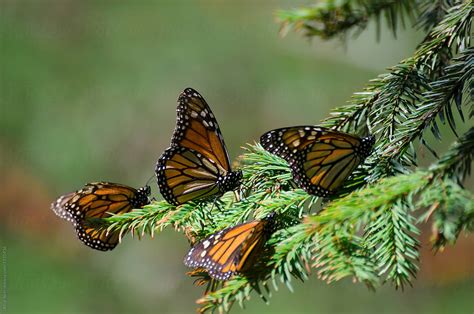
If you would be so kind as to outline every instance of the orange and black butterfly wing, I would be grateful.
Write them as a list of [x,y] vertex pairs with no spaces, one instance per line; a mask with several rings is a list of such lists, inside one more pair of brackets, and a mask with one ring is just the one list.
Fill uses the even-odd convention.
[[74,197],[75,193],[76,192],[71,192],[60,197],[54,202],[51,204],[51,208],[55,214],[61,218],[66,220],[70,222],[74,221],[73,215],[70,213],[68,209],[70,200]]
[[268,222],[262,220],[262,223],[257,226],[252,234],[246,242],[244,243],[238,258],[235,262],[235,268],[237,272],[242,273],[247,271],[252,268],[256,264],[256,260],[261,252],[268,238],[269,234],[266,228]]
[[242,224],[222,230],[212,235],[195,245],[188,253],[184,262],[186,266],[196,268],[200,267],[206,269],[211,277],[218,280],[227,280],[234,274],[247,269],[255,257],[255,254],[259,252],[265,243],[268,237],[273,231],[273,213],[269,217],[263,220],[257,220]]
[[75,227],[78,238],[85,244],[90,247],[95,249],[104,251],[111,250],[116,247],[120,239],[118,232],[109,232],[96,226],[91,225],[88,220],[96,218],[104,218],[109,217],[113,214],[122,214],[131,211],[133,208],[131,201],[137,193],[136,189],[123,185],[104,182],[88,183],[82,190],[82,196],[76,202],[77,206],[84,210],[76,212],[76,220]]
[[74,196],[70,202],[70,213],[78,219],[103,218],[109,217],[113,214],[115,215],[125,213],[142,206],[148,204],[148,199],[144,197],[134,188],[121,184],[105,182],[95,182],[84,185],[86,186],[77,192],[77,198]]
[[274,130],[266,133],[261,138],[261,144],[267,150],[287,160],[291,168],[295,183],[309,193],[324,197],[335,192],[340,187],[353,171],[369,154],[375,139],[371,136],[361,139],[352,135],[324,128],[308,126],[299,126]]
[[95,226],[89,225],[86,221],[83,221],[75,223],[75,227],[76,233],[79,239],[86,245],[92,248],[97,250],[106,251],[114,249],[120,241],[120,237],[119,232],[108,232],[107,230],[98,228]]
[[223,137],[216,119],[209,106],[202,96],[198,92],[191,88],[186,88],[180,95],[178,99],[177,116],[177,124],[172,139],[172,146],[186,147],[200,153],[208,159],[213,161],[226,172],[230,171],[230,161]]
[[[171,145],[161,156],[158,161],[155,170],[160,190],[164,198],[170,203],[176,205],[182,204],[190,200],[203,199],[221,194],[228,188],[232,190],[234,183],[222,188],[219,185],[225,177],[231,173],[229,157],[219,126],[212,112],[203,97],[193,89],[187,88],[180,95],[178,99],[177,116],[177,124],[172,138]],[[232,180],[236,185],[238,180]]]
[[255,231],[255,227],[261,223],[259,220],[224,229],[217,233],[212,235],[195,245],[189,252],[185,260],[185,265],[194,268],[201,267],[206,269],[211,277],[218,280],[227,280],[237,271],[237,267],[243,246],[252,236]]
[[320,193],[324,195],[334,193],[346,180],[355,169],[366,157],[362,154],[358,153],[358,149],[361,145],[360,140],[348,137],[340,137],[335,134],[328,136],[322,136],[319,141],[309,148],[306,154],[301,168],[304,173],[304,181],[307,185],[307,190],[314,194]]
[[160,190],[163,196],[169,203],[177,205],[195,199],[204,199],[219,193],[219,189],[216,183],[221,173],[218,165],[195,151],[190,149],[179,147],[170,147],[162,155],[157,166],[157,177]]
[[135,208],[141,207],[149,203],[148,195],[150,194],[150,187],[145,187],[138,190],[122,184],[103,182],[88,183],[81,189],[75,192],[67,194],[61,197],[55,202],[51,206],[54,212],[59,216],[73,223],[79,238],[82,242],[92,248],[105,251],[113,249],[120,240],[118,232],[108,232],[90,224],[88,220],[109,217],[113,214],[122,214],[128,212]]

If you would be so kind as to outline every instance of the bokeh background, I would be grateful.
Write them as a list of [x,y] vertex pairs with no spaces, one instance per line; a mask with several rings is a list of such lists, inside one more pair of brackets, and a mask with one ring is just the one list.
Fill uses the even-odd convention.
[[[423,34],[410,29],[401,31],[396,40],[384,29],[378,43],[373,25],[360,36],[347,42],[307,40],[293,33],[282,39],[274,16],[275,10],[305,5],[306,1],[246,1],[235,3],[220,1],[51,1],[0,0],[0,100],[1,104],[0,127],[0,246],[2,250],[2,311],[16,313],[193,313],[203,289],[192,286],[192,279],[186,277],[182,259],[189,247],[183,236],[170,230],[140,241],[128,237],[113,251],[106,253],[91,250],[77,240],[70,225],[53,214],[48,205],[59,195],[79,188],[86,182],[105,180],[141,187],[152,174],[157,158],[168,145],[174,128],[176,97],[188,85],[200,91],[210,104],[220,124],[232,158],[242,153],[241,145],[257,140],[260,134],[272,128],[298,124],[317,124],[333,107],[342,105],[370,79],[412,53]],[[474,241],[462,235],[456,247],[434,254],[428,246],[429,229],[424,228],[419,276],[413,287],[401,292],[387,286],[374,293],[348,280],[328,286],[314,276],[305,284],[295,283],[293,294],[284,287],[273,293],[270,305],[265,305],[255,294],[245,310],[235,307],[233,313],[434,313],[474,313]],[[155,184],[153,195],[159,197]],[[445,139],[453,139],[448,131]]]

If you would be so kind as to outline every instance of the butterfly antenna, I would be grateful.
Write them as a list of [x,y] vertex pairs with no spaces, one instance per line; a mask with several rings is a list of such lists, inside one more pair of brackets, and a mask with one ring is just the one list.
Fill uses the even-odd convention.
[[150,183],[153,178],[155,178],[155,175],[154,174],[147,180],[145,185],[148,186],[149,186]]

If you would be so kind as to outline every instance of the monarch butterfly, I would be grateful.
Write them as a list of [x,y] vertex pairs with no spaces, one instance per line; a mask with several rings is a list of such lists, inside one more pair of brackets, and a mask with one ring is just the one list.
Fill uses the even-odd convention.
[[247,271],[255,261],[256,257],[271,234],[275,231],[276,227],[274,220],[275,213],[271,213],[261,220],[256,220],[224,229],[211,235],[192,247],[185,258],[184,263],[188,267],[205,269],[212,278],[219,280],[228,280],[234,273]]
[[352,172],[370,153],[376,139],[371,135],[363,138],[326,128],[314,126],[294,126],[270,131],[262,135],[260,139],[261,145],[268,151],[286,160],[290,165],[295,183],[308,193],[323,197],[333,193],[339,188]]
[[113,214],[121,214],[129,212],[134,208],[138,208],[148,204],[151,191],[148,185],[137,190],[131,187],[121,184],[105,182],[95,182],[87,184],[80,190],[63,195],[51,204],[51,208],[58,216],[71,222],[75,228],[78,238],[86,245],[94,249],[105,251],[114,249],[120,239],[119,232],[108,232],[92,226],[88,223],[88,219],[109,217]]
[[212,197],[219,197],[227,191],[235,190],[240,184],[242,177],[242,171],[232,171],[227,150],[217,122],[212,112],[203,97],[195,89],[187,88],[179,95],[177,111],[177,123],[172,137],[171,146],[162,154],[157,163],[155,170],[157,177],[158,185],[163,196],[169,203],[176,205],[182,204],[192,200],[205,199]]

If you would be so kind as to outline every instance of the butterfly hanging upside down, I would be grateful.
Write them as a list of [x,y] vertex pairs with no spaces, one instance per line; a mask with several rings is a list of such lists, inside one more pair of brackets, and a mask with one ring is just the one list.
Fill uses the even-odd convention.
[[375,138],[371,136],[363,138],[326,128],[314,126],[294,126],[270,131],[262,135],[260,139],[261,145],[268,151],[286,160],[291,168],[295,183],[308,193],[323,197],[334,193],[345,181],[357,166],[361,164],[370,153],[375,142]]
[[162,154],[157,163],[155,170],[159,187],[162,195],[170,203],[174,205],[182,204],[192,200],[202,200],[219,197],[226,192],[234,190],[240,186],[242,177],[242,171],[232,171],[228,154],[219,126],[210,108],[202,96],[195,90],[187,88],[179,95],[177,111],[177,123],[172,137],[171,146]]
[[228,280],[234,273],[241,273],[246,271],[255,264],[257,258],[267,240],[276,229],[275,217],[275,213],[273,212],[261,220],[256,220],[230,227],[213,234],[203,240],[192,247],[185,258],[184,262],[186,266],[194,268],[201,268],[207,271],[210,277],[219,280]]
[[90,225],[88,220],[96,218],[104,218],[109,217],[113,214],[123,214],[129,212],[135,208],[140,208],[145,205],[149,204],[150,187],[146,186],[137,190],[131,187],[122,184],[103,182],[87,183],[83,188],[77,191],[66,194],[58,198],[55,202],[51,204],[51,208],[58,216],[71,222],[75,228],[78,238],[86,245],[97,250],[105,251],[114,249],[120,240],[120,235],[119,231],[111,232]]

